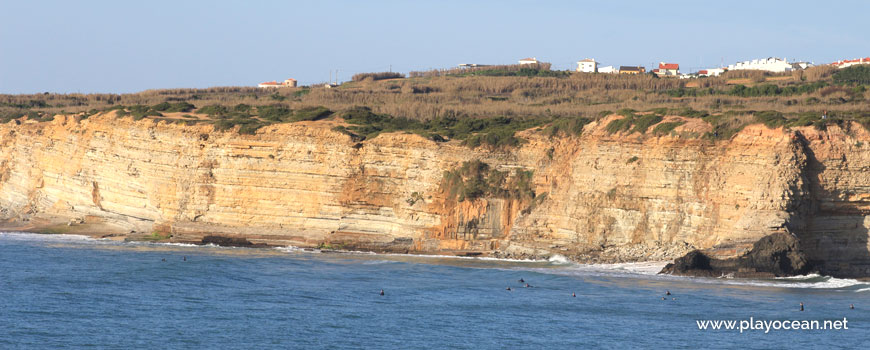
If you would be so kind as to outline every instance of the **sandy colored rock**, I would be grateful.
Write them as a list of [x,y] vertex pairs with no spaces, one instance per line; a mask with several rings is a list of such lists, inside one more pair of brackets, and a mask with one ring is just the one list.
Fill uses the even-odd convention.
[[[808,128],[785,130],[752,125],[728,140],[716,142],[674,134],[667,136],[608,134],[604,129],[607,120],[588,124],[582,137],[549,138],[531,129],[520,134],[529,141],[517,149],[503,150],[469,149],[455,142],[437,143],[412,134],[387,133],[358,144],[321,121],[267,126],[250,135],[215,131],[208,125],[187,126],[115,117],[111,112],[83,120],[59,115],[51,122],[0,125],[0,215],[16,223],[39,214],[72,219],[92,216],[120,232],[167,231],[177,241],[200,241],[206,234],[248,239],[251,243],[311,247],[323,244],[376,251],[443,253],[479,252],[507,257],[546,257],[557,253],[578,260],[600,262],[670,260],[699,248],[716,258],[742,255],[759,239],[774,232],[793,232],[821,272],[844,276],[870,276],[867,211],[870,207],[870,138],[860,125],[830,126],[823,132]],[[484,198],[456,203],[448,198],[440,187],[444,172],[476,158],[501,171],[532,170],[536,203],[500,198]],[[690,121],[683,128],[699,131],[702,126]]]

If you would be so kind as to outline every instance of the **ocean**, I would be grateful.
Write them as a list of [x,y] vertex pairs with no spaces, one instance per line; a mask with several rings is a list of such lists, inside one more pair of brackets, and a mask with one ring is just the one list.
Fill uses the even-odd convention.
[[[672,349],[725,348],[769,349],[786,348],[814,349],[863,348],[870,343],[870,283],[815,275],[763,280],[696,278],[656,275],[663,263],[579,265],[558,257],[547,261],[518,261],[474,258],[354,253],[330,253],[289,248],[254,249],[102,240],[70,235],[46,235],[0,232],[0,349],[493,349],[516,348],[534,349],[641,348]],[[699,320],[732,320],[754,325],[763,322],[841,321],[845,318],[848,329],[828,330],[789,329],[699,330]]]

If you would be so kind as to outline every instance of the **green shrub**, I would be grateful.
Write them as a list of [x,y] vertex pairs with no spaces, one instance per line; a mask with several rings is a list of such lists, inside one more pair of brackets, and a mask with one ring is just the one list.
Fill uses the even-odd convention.
[[652,133],[656,135],[664,135],[669,134],[677,127],[686,123],[683,121],[676,121],[674,122],[666,122],[656,125],[653,129]]
[[605,128],[610,134],[627,131],[631,128],[632,124],[632,119],[628,117],[625,117],[621,119],[612,120]]
[[205,114],[211,116],[217,116],[226,115],[229,111],[227,107],[220,105],[210,105],[199,108],[196,113]]
[[783,115],[782,113],[775,111],[763,111],[755,114],[755,120],[762,123],[766,126],[770,128],[775,128],[786,125],[788,121]]
[[841,69],[833,74],[833,82],[840,84],[870,84],[870,65],[861,64]]
[[663,117],[658,115],[652,114],[648,114],[636,118],[633,120],[634,124],[634,129],[633,127],[632,132],[638,132],[644,135],[649,127],[662,121]]
[[195,106],[189,103],[185,102],[175,102],[177,103],[162,102],[162,103],[152,106],[151,105],[151,109],[155,111],[172,113],[173,112],[188,112],[194,110]]
[[447,193],[448,197],[460,202],[485,197],[493,197],[509,199],[517,199],[524,202],[528,202],[535,199],[536,195],[532,187],[533,171],[515,170],[511,173],[491,169],[489,165],[479,160],[471,160],[463,163],[461,167],[444,173],[440,187]]
[[567,117],[563,118],[559,118],[553,121],[543,132],[550,137],[554,137],[561,133],[569,136],[581,136],[584,126],[592,121],[591,119],[580,117]]

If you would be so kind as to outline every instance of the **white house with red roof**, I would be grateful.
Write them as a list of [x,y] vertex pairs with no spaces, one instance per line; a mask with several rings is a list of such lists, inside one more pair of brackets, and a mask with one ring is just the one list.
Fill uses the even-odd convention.
[[841,60],[831,64],[831,65],[836,67],[839,68],[844,68],[849,67],[854,65],[865,64],[870,64],[870,57],[865,57],[867,58],[862,58],[850,60]]
[[276,81],[265,82],[258,84],[258,88],[267,88],[290,87],[296,87],[298,82],[294,79],[290,78],[283,81],[285,82],[279,83]]
[[698,71],[698,76],[704,77],[709,76],[718,76],[727,71],[725,68],[708,68],[710,69],[705,69]]
[[674,63],[670,63],[660,62],[658,69],[653,69],[653,73],[659,76],[679,76],[679,64]]

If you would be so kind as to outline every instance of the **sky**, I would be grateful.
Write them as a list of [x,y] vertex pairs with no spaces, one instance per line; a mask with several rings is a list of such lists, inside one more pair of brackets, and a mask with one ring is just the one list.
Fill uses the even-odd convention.
[[355,73],[389,71],[403,72],[454,67],[459,63],[512,64],[528,56],[553,64],[553,69],[574,69],[579,59],[593,58],[605,65],[643,65],[649,68],[661,61],[679,63],[683,72],[771,56],[818,63],[870,56],[870,37],[866,23],[870,1],[696,1],[515,1],[511,0],[461,1],[227,1],[213,0],[83,1],[0,0],[0,93],[130,93],[149,89],[255,85],[259,82],[294,78],[304,85],[334,80],[347,81]]

